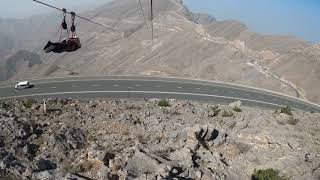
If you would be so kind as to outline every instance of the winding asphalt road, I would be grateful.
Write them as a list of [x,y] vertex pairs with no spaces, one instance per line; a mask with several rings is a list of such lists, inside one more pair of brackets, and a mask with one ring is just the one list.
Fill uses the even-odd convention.
[[34,85],[34,88],[17,91],[13,89],[15,82],[6,82],[0,84],[0,99],[25,98],[29,97],[36,98],[117,98],[167,98],[206,101],[226,104],[238,99],[242,101],[244,105],[249,106],[268,108],[277,108],[285,106],[289,106],[297,110],[320,112],[320,106],[291,97],[268,91],[246,87],[214,82],[170,78],[115,76],[107,77],[80,77],[66,78],[42,79],[31,81]]

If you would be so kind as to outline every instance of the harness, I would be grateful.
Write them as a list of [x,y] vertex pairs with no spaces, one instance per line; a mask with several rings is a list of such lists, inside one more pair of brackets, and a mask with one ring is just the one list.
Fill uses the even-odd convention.
[[67,23],[66,20],[67,11],[64,7],[62,10],[63,14],[63,19],[59,29],[60,33],[59,41],[60,43],[62,39],[62,35],[63,31],[67,31],[68,38],[69,38],[73,39],[77,37],[76,32],[76,28],[75,23],[76,13],[74,12],[69,13],[71,14],[71,22],[72,24],[70,29],[71,33],[71,36],[70,36]]
[[76,38],[76,30],[75,21],[76,13],[75,12],[71,12],[71,19],[72,23],[71,30],[71,38]]
[[61,42],[62,37],[62,33],[63,31],[67,31],[68,37],[69,35],[68,26],[66,22],[66,17],[67,11],[64,7],[62,10],[63,14],[63,18],[62,22],[60,26],[60,33],[59,42]]

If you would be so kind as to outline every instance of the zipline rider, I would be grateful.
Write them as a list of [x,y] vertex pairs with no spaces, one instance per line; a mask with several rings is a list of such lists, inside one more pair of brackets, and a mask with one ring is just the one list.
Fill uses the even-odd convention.
[[[75,12],[71,12],[71,19],[72,25],[70,31],[71,29],[71,35],[70,35],[68,30],[68,26],[66,22],[66,15],[67,11],[66,9],[62,9],[63,13],[63,19],[59,29],[60,29],[60,33],[59,42],[53,43],[50,40],[44,48],[44,51],[47,53],[51,52],[58,53],[66,52],[70,52],[78,50],[81,46],[80,39],[77,37],[76,32],[75,20],[76,14]],[[68,37],[69,38],[66,38],[61,41],[63,31],[67,31]]]

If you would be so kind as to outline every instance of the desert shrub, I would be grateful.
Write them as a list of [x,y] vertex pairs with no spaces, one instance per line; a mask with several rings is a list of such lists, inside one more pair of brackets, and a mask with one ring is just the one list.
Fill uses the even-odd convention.
[[43,145],[44,144],[44,140],[42,136],[38,137],[38,138],[34,140],[34,143],[39,146]]
[[299,121],[299,120],[295,118],[292,116],[287,120],[287,121],[288,124],[293,125],[297,125]]
[[281,108],[280,114],[281,113],[286,114],[292,116],[293,115],[292,112],[291,108],[288,106],[286,107]]
[[219,106],[212,106],[211,108],[214,113],[214,116],[218,116],[221,110],[220,110]]
[[163,99],[158,102],[158,106],[163,107],[169,107],[170,105],[168,101],[164,99]]
[[79,166],[74,166],[70,163],[64,163],[60,165],[60,170],[65,173],[69,172],[72,173],[79,173],[80,171]]
[[279,171],[277,170],[271,169],[268,169],[264,170],[254,170],[254,172],[252,176],[252,180],[286,180],[286,178],[282,177],[279,175]]
[[4,102],[0,101],[0,108],[7,109],[5,110],[9,109],[10,105]]
[[80,172],[87,172],[91,170],[94,166],[94,165],[92,161],[85,161],[83,162],[79,165],[80,167],[79,166]]
[[100,169],[101,165],[102,164],[98,161],[92,160],[85,160],[75,165],[66,162],[62,163],[60,168],[62,172],[68,172],[77,174],[78,173],[88,172],[93,171],[97,169]]
[[37,100],[32,99],[28,99],[24,101],[23,104],[26,108],[31,108],[34,103],[35,105],[36,101]]
[[235,107],[234,106],[233,111],[238,112],[242,112],[242,111],[239,107]]
[[224,110],[222,114],[222,117],[230,117],[234,116],[234,113],[233,112]]

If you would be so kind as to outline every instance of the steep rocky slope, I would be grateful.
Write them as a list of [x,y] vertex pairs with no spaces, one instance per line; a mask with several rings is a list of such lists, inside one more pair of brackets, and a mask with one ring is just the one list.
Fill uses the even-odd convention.
[[[19,47],[25,47],[39,53],[43,62],[43,66],[36,66],[27,73],[13,78],[17,79],[38,76],[59,76],[71,74],[91,75],[104,74],[108,75],[121,74],[168,76],[174,76],[224,81],[254,86],[281,92],[295,96],[297,90],[302,98],[306,98],[315,102],[320,102],[319,91],[320,49],[318,44],[307,43],[297,38],[282,36],[263,35],[251,32],[246,26],[236,21],[218,21],[207,15],[191,13],[180,0],[167,0],[155,1],[155,38],[153,44],[150,40],[150,28],[144,21],[138,3],[131,0],[118,0],[93,10],[82,14],[88,17],[118,29],[124,33],[117,34],[83,21],[77,21],[78,27],[78,33],[84,46],[78,52],[58,54],[44,54],[41,49],[48,39],[57,39],[57,32],[54,28],[54,24],[59,24],[59,16],[50,15],[30,18],[29,22],[35,26],[30,29],[28,38],[21,43]],[[142,3],[146,16],[149,17],[148,9],[149,5],[147,0],[143,0]]]
[[13,52],[3,51],[0,54],[1,58],[0,59],[0,80],[6,80],[11,78],[20,74],[23,74],[29,71],[34,66],[42,63],[41,60],[40,56],[34,53],[25,50],[21,50],[17,52]]
[[[123,179],[201,179],[205,180],[224,179],[250,179],[254,169],[266,169],[271,168],[279,171],[281,175],[291,179],[302,179],[315,180],[320,178],[320,168],[319,122],[320,114],[314,114],[303,112],[293,112],[290,116],[290,111],[285,109],[281,111],[263,110],[241,107],[241,102],[236,102],[227,106],[214,105],[194,102],[170,100],[168,107],[159,106],[158,100],[95,100],[47,99],[42,101],[28,100],[14,100],[0,103],[0,177],[43,179]],[[42,105],[46,101],[46,108]],[[168,105],[166,102],[159,105]]]

